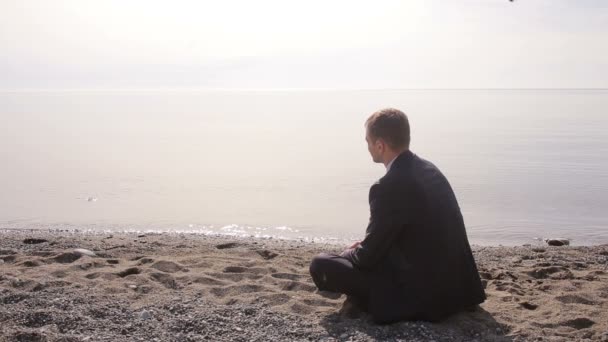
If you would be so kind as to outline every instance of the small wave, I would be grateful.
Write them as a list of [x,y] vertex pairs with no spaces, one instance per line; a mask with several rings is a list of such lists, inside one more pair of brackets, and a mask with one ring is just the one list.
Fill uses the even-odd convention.
[[229,236],[237,238],[273,239],[329,244],[344,245],[351,244],[354,239],[349,239],[327,236],[316,236],[304,233],[299,229],[286,226],[250,226],[246,225],[230,224],[217,227],[214,225],[201,225],[197,224],[156,226],[135,225],[113,225],[91,224],[87,225],[65,224],[16,224],[4,226],[0,226],[0,231],[16,230],[29,231],[37,230],[70,234],[80,234],[103,235],[122,233],[129,234],[163,234],[176,235],[185,234],[215,236]]

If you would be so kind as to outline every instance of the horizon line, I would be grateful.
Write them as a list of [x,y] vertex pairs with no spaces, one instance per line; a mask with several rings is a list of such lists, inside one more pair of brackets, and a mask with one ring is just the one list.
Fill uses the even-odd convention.
[[325,91],[421,91],[478,91],[482,90],[495,91],[524,90],[552,90],[556,91],[571,90],[608,90],[608,87],[509,87],[436,87],[410,88],[406,87],[402,88],[222,88],[216,87],[212,88],[206,87],[175,87],[167,88],[163,87],[143,88],[118,88],[20,88],[10,89],[0,88],[0,92],[4,93],[17,92],[97,92],[106,91],[110,92],[115,91],[133,92],[160,91],[213,91],[228,92],[232,91],[237,92],[247,91],[254,92],[289,92],[302,91],[306,92]]

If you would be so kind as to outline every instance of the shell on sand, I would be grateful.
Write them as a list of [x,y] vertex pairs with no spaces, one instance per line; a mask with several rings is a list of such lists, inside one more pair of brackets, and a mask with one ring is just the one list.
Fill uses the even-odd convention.
[[96,257],[97,255],[92,251],[86,249],[78,248],[79,249],[75,249],[74,252],[79,254],[88,256],[92,257]]

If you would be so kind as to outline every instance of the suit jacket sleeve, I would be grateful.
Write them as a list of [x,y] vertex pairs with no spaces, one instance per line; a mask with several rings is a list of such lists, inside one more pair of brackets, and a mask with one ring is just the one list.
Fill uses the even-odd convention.
[[343,256],[362,269],[372,269],[386,254],[389,250],[392,244],[404,228],[406,220],[403,210],[403,203],[399,202],[400,198],[395,195],[395,189],[379,182],[371,187],[369,196],[370,208],[370,221],[367,228],[365,238],[357,248],[346,251]]

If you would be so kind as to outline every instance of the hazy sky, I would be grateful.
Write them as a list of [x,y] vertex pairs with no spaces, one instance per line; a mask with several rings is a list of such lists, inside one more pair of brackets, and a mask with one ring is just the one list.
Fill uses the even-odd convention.
[[0,0],[0,89],[41,88],[162,88],[177,87],[224,88],[425,88],[474,87],[608,87],[608,0],[459,0],[379,1],[335,0],[281,1],[277,0],[237,1],[67,0]]

